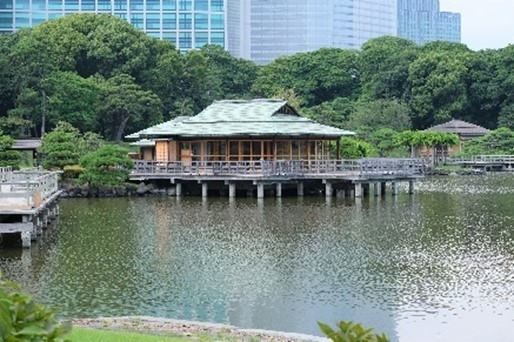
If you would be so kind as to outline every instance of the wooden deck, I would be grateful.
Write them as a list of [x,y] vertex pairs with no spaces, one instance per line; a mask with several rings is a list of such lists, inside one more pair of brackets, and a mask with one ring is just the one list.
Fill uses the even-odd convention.
[[303,196],[304,192],[319,193],[324,192],[327,197],[331,197],[335,192],[337,196],[361,197],[369,194],[370,185],[374,184],[375,196],[383,195],[387,181],[391,183],[392,192],[395,196],[398,192],[397,182],[409,181],[409,192],[413,193],[413,182],[423,176],[425,164],[423,159],[403,159],[367,158],[358,160],[308,160],[260,161],[216,161],[183,163],[175,162],[135,161],[135,167],[130,177],[132,181],[152,182],[167,181],[175,186],[168,192],[181,196],[183,192],[183,186],[188,188],[188,193],[194,194],[201,184],[201,191],[202,197],[207,197],[209,192],[216,191],[221,195],[225,194],[228,189],[228,197],[236,197],[236,190],[245,192],[251,197],[256,189],[258,199],[264,197],[265,191],[280,198],[283,189],[295,191],[299,196]]
[[18,171],[14,171],[8,167],[6,168],[0,168],[0,234],[13,233],[21,233],[23,247],[30,247],[30,241],[35,239],[42,233],[42,229],[46,227],[51,219],[58,214],[58,207],[56,202],[60,194],[58,187],[58,174],[55,172],[48,172],[38,168],[25,169]]
[[304,179],[315,178],[356,180],[371,179],[389,179],[394,178],[401,179],[418,178],[423,175],[425,164],[423,159],[411,159],[368,158],[357,160],[320,160],[306,161],[302,160],[282,161],[222,161],[192,162],[187,165],[179,161],[167,162],[145,161],[135,160],[135,167],[131,174],[131,180],[162,179],[221,179],[226,180],[249,179],[278,179],[285,178]]

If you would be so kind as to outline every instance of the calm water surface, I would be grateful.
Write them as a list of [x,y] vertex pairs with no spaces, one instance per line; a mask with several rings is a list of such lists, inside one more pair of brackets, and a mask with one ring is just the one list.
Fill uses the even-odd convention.
[[317,320],[332,324],[339,320],[355,320],[385,333],[394,341],[513,341],[514,332],[514,174],[427,179],[417,184],[416,195],[408,196],[403,189],[397,198],[350,200],[316,198],[248,199],[208,198],[145,198],[86,200],[61,200],[61,215],[58,223],[30,251],[0,250],[0,266],[6,277],[18,281],[40,300],[56,308],[63,317],[146,315],[227,323],[242,327],[300,332],[319,335]]

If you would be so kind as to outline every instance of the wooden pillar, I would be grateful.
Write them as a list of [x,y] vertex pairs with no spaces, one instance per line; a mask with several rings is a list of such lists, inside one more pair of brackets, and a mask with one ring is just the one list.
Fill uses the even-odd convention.
[[208,197],[208,184],[207,182],[203,182],[202,185],[202,197],[204,198]]
[[326,197],[332,197],[333,193],[333,186],[331,182],[330,181],[326,181],[325,184],[325,193]]
[[412,181],[409,181],[409,194],[413,194],[414,192],[414,181],[410,180]]
[[22,231],[21,233],[22,247],[25,248],[30,248],[31,246],[31,232],[29,231]]
[[380,196],[381,192],[381,183],[379,182],[375,182],[374,185],[374,196],[376,197]]
[[395,196],[398,194],[398,184],[397,182],[393,182],[392,181],[391,186],[392,195]]
[[176,196],[178,197],[182,196],[182,185],[181,183],[177,183],[175,184],[176,192]]
[[297,187],[297,196],[304,196],[304,183],[302,182],[298,182]]
[[257,186],[257,198],[264,198],[264,184],[262,183],[258,183]]
[[370,183],[363,183],[362,186],[362,196],[360,197],[365,197],[370,196]]
[[234,183],[229,183],[229,198],[235,198],[236,194],[236,184]]
[[339,138],[336,142],[336,157],[339,161],[340,157],[340,140]]
[[386,192],[386,182],[382,182],[381,185],[381,191],[380,195],[384,196]]
[[362,183],[356,183],[354,184],[355,190],[355,197],[357,198],[361,198],[362,196]]
[[282,183],[277,183],[276,186],[276,197],[282,197]]

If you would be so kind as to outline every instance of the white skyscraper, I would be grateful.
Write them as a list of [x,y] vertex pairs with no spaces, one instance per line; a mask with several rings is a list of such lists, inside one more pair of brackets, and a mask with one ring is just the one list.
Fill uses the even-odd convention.
[[[251,59],[259,64],[265,64],[280,56],[315,50],[324,47],[332,47],[356,49],[369,39],[385,35],[395,35],[397,30],[396,23],[396,17],[397,13],[396,0],[237,0],[228,0],[227,9],[239,8],[241,17],[239,21],[232,19],[228,13],[229,50],[236,56]],[[250,32],[240,40],[239,47],[237,51],[235,45],[230,45],[230,36],[236,34],[237,29],[231,30],[238,23],[239,37]]]

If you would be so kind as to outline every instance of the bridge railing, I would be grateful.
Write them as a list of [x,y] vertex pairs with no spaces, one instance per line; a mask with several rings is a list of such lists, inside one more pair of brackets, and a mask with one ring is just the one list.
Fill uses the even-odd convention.
[[450,157],[446,158],[446,164],[469,164],[473,163],[477,164],[482,163],[482,164],[491,163],[514,163],[514,155],[476,155],[472,156],[464,156]]
[[422,159],[402,158],[398,159],[380,158],[368,158],[357,160],[307,160],[249,161],[219,161],[185,162],[177,161],[163,162],[135,160],[132,173],[136,175],[164,175],[187,176],[260,176],[266,177],[277,176],[298,176],[324,174],[336,175],[341,174],[367,175],[414,175],[423,173],[425,164]]
[[9,166],[5,167],[0,167],[0,183],[6,182],[12,180],[13,174],[12,168]]
[[386,174],[395,175],[411,175],[422,174],[425,172],[426,164],[422,158],[367,158],[360,160],[360,172],[364,175],[371,175],[375,174],[382,175]]
[[37,207],[52,195],[58,191],[58,173],[54,172],[45,172],[41,171],[38,173],[23,170],[21,171],[14,171],[13,176],[10,180],[0,183],[0,208],[5,209],[32,209]]

